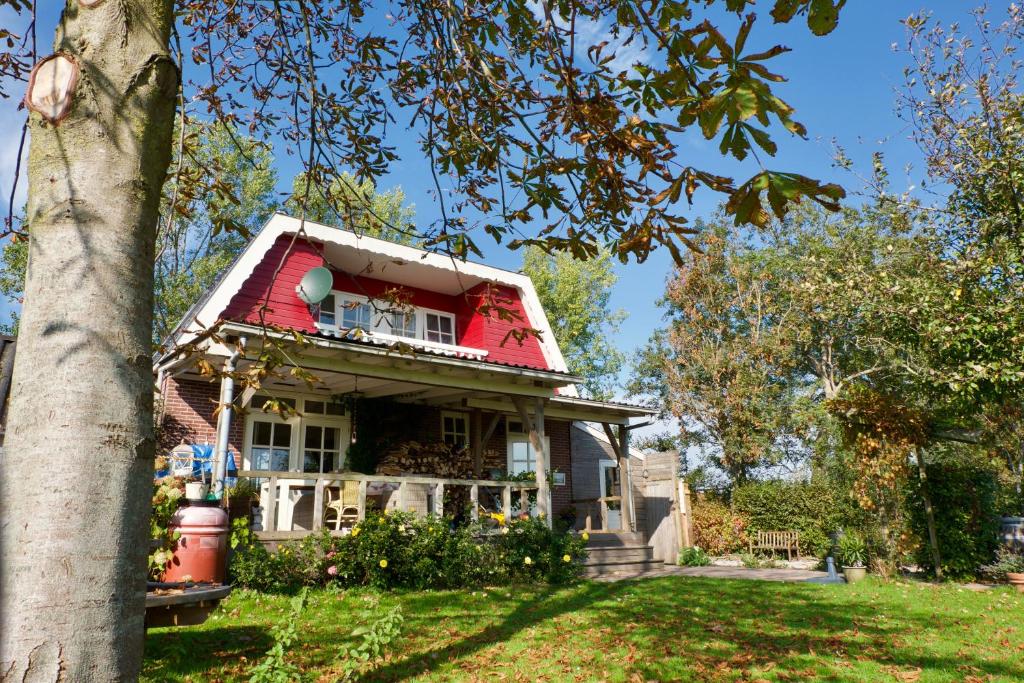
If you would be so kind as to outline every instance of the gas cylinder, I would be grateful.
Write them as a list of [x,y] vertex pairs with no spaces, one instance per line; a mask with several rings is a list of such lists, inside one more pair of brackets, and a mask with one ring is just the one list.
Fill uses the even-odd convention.
[[170,520],[169,529],[180,532],[172,558],[162,580],[168,582],[189,581],[223,583],[225,578],[228,534],[228,514],[215,503],[207,505],[195,500],[178,509]]

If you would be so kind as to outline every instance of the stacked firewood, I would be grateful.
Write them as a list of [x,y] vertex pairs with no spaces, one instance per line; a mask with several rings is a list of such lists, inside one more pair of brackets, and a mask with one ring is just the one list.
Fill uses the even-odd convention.
[[422,444],[416,441],[409,441],[398,445],[383,455],[376,468],[376,473],[389,476],[420,475],[440,478],[465,479],[473,477],[473,456],[468,448],[456,450],[444,443]]

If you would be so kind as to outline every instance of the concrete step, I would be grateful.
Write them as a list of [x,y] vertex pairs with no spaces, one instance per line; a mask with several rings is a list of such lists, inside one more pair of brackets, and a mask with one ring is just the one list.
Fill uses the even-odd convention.
[[638,562],[653,560],[653,548],[649,546],[634,546],[630,547],[588,547],[588,557],[585,564],[598,564],[606,562]]
[[589,532],[588,547],[611,547],[634,546],[642,546],[646,544],[646,539],[643,533],[639,532]]
[[589,564],[585,564],[583,575],[589,578],[605,576],[616,576],[620,575],[629,576],[638,575],[647,572],[654,572],[665,567],[664,563],[654,560],[644,561],[608,562]]

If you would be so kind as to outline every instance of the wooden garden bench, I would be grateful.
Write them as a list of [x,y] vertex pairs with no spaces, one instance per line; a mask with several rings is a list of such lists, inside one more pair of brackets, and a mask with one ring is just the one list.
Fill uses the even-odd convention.
[[762,550],[781,551],[783,550],[787,552],[787,559],[792,560],[794,551],[799,559],[799,532],[795,531],[757,531],[755,538],[749,539],[749,550],[751,555],[755,549]]

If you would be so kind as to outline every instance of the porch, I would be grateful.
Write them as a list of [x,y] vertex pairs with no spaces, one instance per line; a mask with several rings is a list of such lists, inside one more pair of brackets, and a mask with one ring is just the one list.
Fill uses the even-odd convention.
[[[312,475],[287,471],[243,470],[238,474],[259,483],[260,503],[253,525],[256,537],[265,542],[293,540],[327,529],[334,535],[348,534],[372,510],[384,511],[399,510],[421,515],[449,516],[473,521],[488,520],[496,527],[502,526],[516,515],[536,513],[535,499],[538,486],[535,482],[439,478],[426,476],[394,476],[348,472]],[[347,499],[350,489],[354,495]]]

